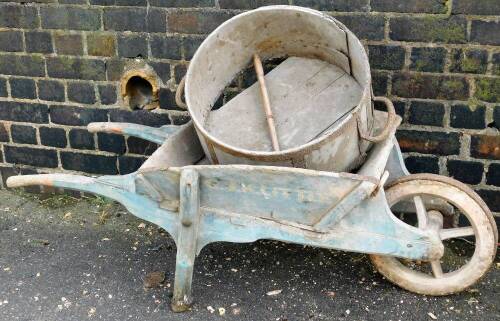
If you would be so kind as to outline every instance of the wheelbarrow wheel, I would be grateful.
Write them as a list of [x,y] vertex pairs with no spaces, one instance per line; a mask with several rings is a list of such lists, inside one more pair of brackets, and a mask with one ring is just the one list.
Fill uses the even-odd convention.
[[[391,208],[397,208],[396,204],[410,201],[415,205],[410,213],[395,213],[401,219],[409,224],[413,223],[417,228],[427,230],[438,234],[442,241],[445,249],[444,254],[440,259],[428,262],[406,260],[390,256],[371,255],[372,262],[378,271],[390,281],[407,290],[421,294],[438,296],[461,292],[474,284],[485,275],[495,258],[498,240],[498,233],[494,218],[486,205],[476,193],[464,184],[450,178],[429,174],[416,174],[407,176],[393,182],[386,192],[387,201]],[[434,197],[451,205],[458,216],[445,216],[440,212],[432,208],[432,201]]]

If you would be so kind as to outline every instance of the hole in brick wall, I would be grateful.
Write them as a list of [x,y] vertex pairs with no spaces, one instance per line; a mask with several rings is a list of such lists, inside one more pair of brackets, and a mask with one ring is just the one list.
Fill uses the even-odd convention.
[[141,110],[139,109],[150,110],[155,109],[159,107],[159,82],[158,77],[154,71],[149,67],[146,66],[141,68],[128,70],[122,77],[120,90],[125,104],[127,106],[132,110]]
[[132,76],[128,81],[126,85],[126,96],[128,96],[129,106],[132,110],[139,109],[151,109],[146,106],[150,105],[153,100],[153,88],[150,82],[141,77],[137,76]]

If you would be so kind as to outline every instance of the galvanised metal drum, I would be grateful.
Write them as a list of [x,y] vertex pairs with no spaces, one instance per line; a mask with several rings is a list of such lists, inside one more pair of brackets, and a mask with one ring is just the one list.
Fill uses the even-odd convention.
[[[315,10],[293,6],[268,6],[240,14],[223,23],[205,39],[190,62],[185,81],[185,93],[186,103],[205,153],[213,164],[254,164],[297,167],[327,171],[349,171],[361,164],[373,141],[377,141],[377,137],[372,136],[374,129],[373,100],[382,100],[390,105],[387,99],[372,97],[370,69],[366,53],[359,39],[341,23],[330,16]],[[242,127],[243,118],[228,120],[217,125],[234,127],[234,135],[229,138],[219,137],[207,128],[212,109],[221,93],[240,71],[247,67],[255,52],[264,59],[279,57],[301,57],[324,61],[338,69],[354,80],[359,91],[359,98],[335,124],[321,135],[299,145],[277,151],[248,149],[238,146],[238,129]],[[332,105],[328,112],[333,112],[336,107]],[[315,124],[313,119],[311,126]]]

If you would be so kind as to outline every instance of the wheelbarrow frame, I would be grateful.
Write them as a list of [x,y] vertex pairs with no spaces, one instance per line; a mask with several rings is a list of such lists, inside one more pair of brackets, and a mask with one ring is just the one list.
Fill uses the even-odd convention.
[[[162,145],[136,172],[121,176],[103,176],[96,178],[65,174],[47,174],[10,177],[7,182],[8,187],[16,187],[32,185],[47,185],[88,192],[111,198],[123,204],[133,215],[164,228],[175,241],[177,248],[175,279],[172,307],[173,311],[185,311],[192,303],[191,289],[194,261],[197,254],[209,243],[222,241],[237,242],[251,242],[261,239],[270,239],[331,249],[392,256],[416,260],[430,260],[438,258],[443,254],[443,246],[437,234],[405,224],[396,218],[388,206],[384,192],[384,184],[408,174],[394,133],[401,119],[397,120],[386,139],[376,143],[357,174],[324,172],[296,168],[242,165],[203,165],[203,152],[191,123],[181,126],[165,126],[157,128],[125,123],[92,123],[87,128],[92,132],[110,132],[139,137]],[[321,208],[321,215],[317,215],[311,221],[309,207]]]

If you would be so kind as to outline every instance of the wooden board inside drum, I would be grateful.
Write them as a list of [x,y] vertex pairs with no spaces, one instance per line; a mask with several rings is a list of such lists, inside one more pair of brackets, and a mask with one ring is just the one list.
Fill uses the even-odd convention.
[[[328,131],[334,130],[337,122],[347,114],[359,103],[362,93],[362,89],[353,77],[336,66],[320,60],[295,57],[290,57],[266,75],[265,77],[281,150],[285,150],[305,144]],[[211,111],[205,126],[210,133],[227,144],[237,147],[255,151],[273,151],[258,83],[256,82],[219,109]]]

